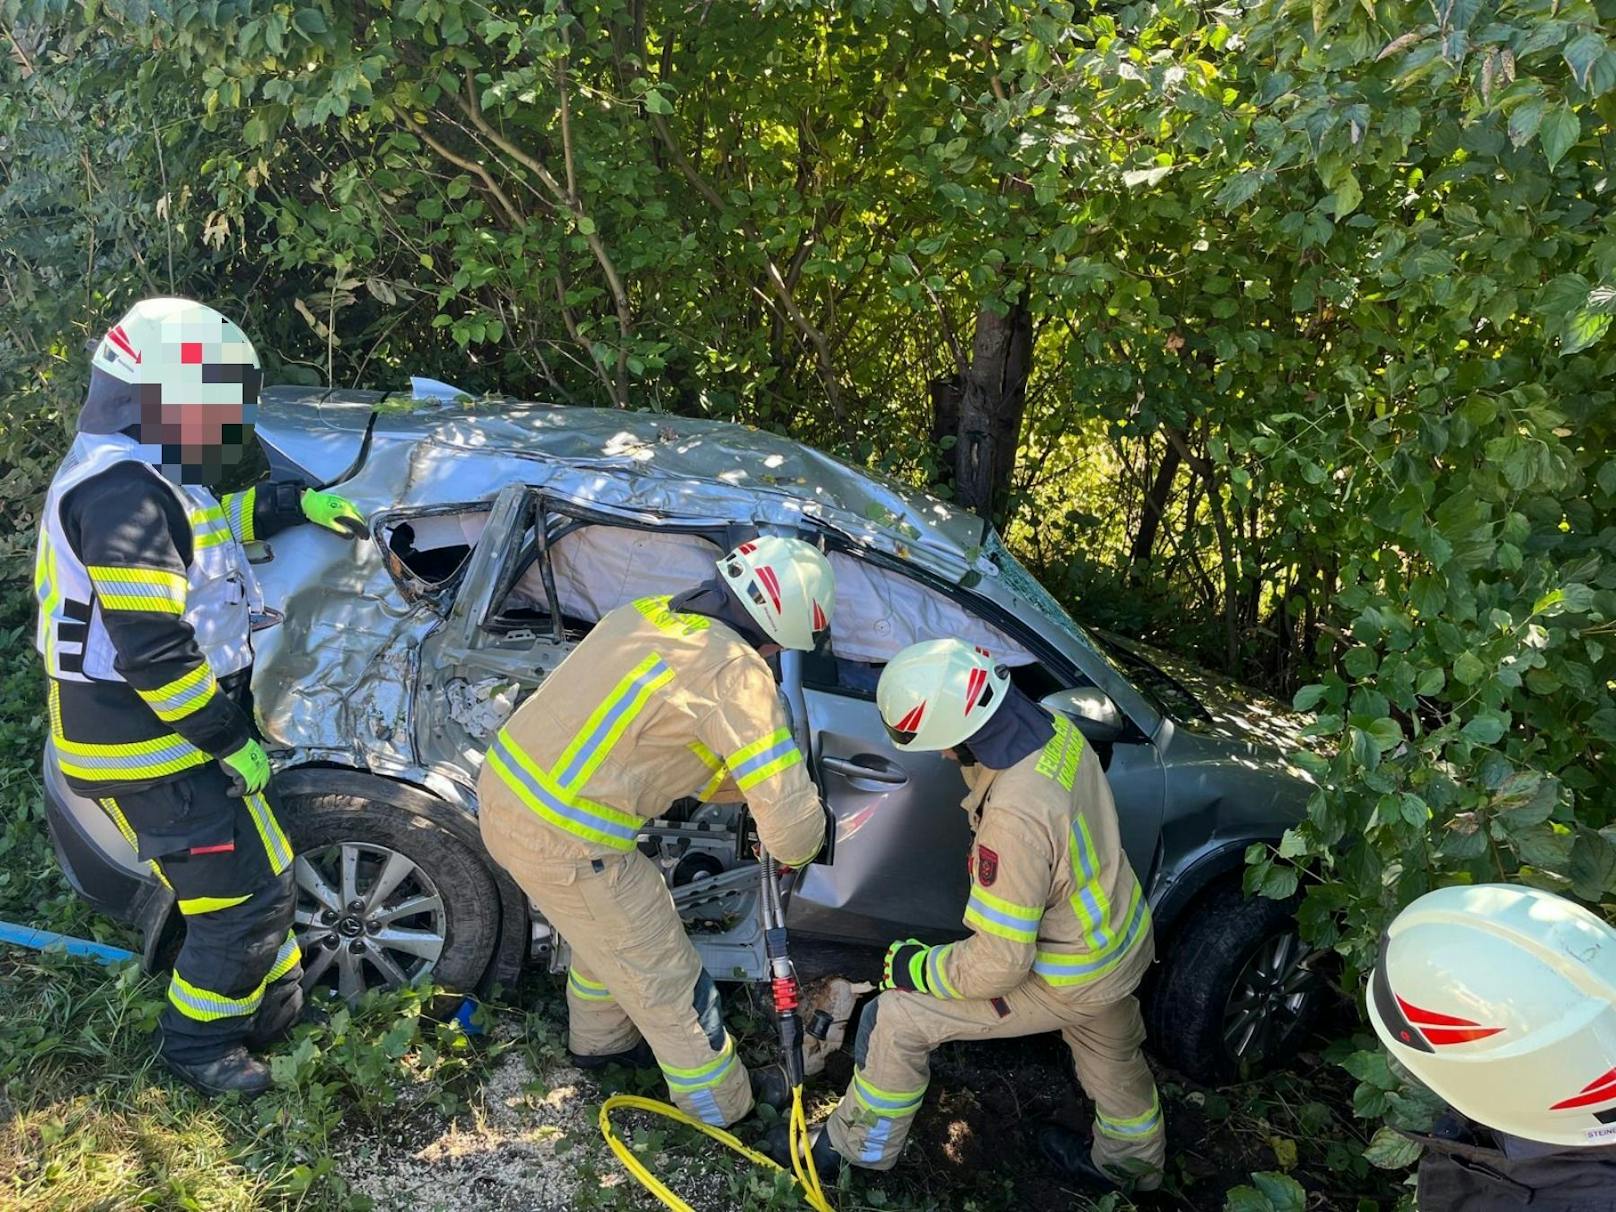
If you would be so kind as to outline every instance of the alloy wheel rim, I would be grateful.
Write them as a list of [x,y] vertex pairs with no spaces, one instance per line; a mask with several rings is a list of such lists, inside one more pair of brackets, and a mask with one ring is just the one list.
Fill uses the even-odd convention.
[[305,994],[322,985],[333,987],[348,1003],[356,1002],[367,989],[404,986],[434,968],[446,941],[447,916],[442,896],[428,875],[408,856],[376,843],[341,842],[297,856],[293,863],[297,895],[293,926],[303,955]]
[[1256,1062],[1268,1057],[1291,1036],[1318,991],[1319,976],[1313,965],[1318,952],[1306,946],[1294,931],[1273,936],[1259,945],[1237,978],[1225,1008],[1223,1034],[1226,1051],[1235,1061]]

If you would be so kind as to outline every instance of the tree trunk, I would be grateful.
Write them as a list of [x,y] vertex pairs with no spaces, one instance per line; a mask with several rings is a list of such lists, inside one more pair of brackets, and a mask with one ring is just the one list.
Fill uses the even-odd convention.
[[[959,407],[954,473],[955,501],[990,520],[1003,505],[1017,453],[1031,363],[1033,338],[1031,316],[1024,296],[1003,316],[984,306],[978,313],[972,348],[972,359],[958,395]],[[933,391],[934,406],[940,393]]]
[[[941,451],[943,439],[948,438],[958,439],[962,391],[960,379],[957,375],[932,380],[929,386],[930,399],[932,408],[931,441],[934,447]],[[946,451],[939,464],[939,479],[952,485],[954,459]]]
[[1139,528],[1132,545],[1128,578],[1130,586],[1139,584],[1144,566],[1150,561],[1156,537],[1163,518],[1167,500],[1182,459],[1177,447],[1167,443],[1155,476],[1145,498]]

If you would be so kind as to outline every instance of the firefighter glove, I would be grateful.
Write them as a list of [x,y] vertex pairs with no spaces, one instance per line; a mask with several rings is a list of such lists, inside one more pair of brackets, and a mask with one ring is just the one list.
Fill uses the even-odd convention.
[[271,769],[268,757],[261,745],[255,740],[249,739],[245,744],[230,754],[222,756],[218,760],[232,781],[232,793],[238,796],[260,793],[270,781]]
[[894,989],[929,993],[924,974],[924,964],[931,948],[914,939],[894,941],[886,952],[881,990]]
[[364,517],[350,501],[337,494],[310,489],[302,494],[301,505],[304,515],[308,520],[350,539],[364,537],[369,531]]

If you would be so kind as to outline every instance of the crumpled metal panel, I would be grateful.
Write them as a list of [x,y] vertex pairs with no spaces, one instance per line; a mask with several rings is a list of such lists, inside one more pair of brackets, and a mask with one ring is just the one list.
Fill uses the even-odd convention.
[[422,638],[439,620],[427,607],[410,603],[397,591],[374,542],[350,541],[314,526],[293,527],[268,541],[272,558],[255,566],[267,600],[285,618],[254,635],[255,661],[254,695],[261,726],[271,748],[341,753],[358,767],[374,766],[376,759],[411,765],[415,760],[411,721],[412,696],[417,680],[416,656]]
[[319,480],[335,475],[353,459],[371,409],[380,409],[373,446],[363,469],[343,487],[364,508],[477,501],[514,482],[540,486],[603,508],[787,525],[809,517],[875,549],[897,556],[956,582],[969,570],[989,571],[981,550],[988,529],[982,519],[967,511],[772,433],[734,424],[648,413],[502,401],[481,401],[469,405],[437,404],[372,393],[279,387],[264,392],[258,423],[262,436]]

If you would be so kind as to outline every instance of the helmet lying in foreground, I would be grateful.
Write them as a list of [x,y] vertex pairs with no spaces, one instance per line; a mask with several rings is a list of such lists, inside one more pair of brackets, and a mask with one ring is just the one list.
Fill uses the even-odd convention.
[[1417,899],[1392,921],[1370,984],[1367,1010],[1376,1032],[1399,1062],[1461,1114],[1482,1124],[1530,1141],[1573,1146],[1606,1145],[1616,1141],[1616,930],[1581,906],[1542,890],[1505,884],[1442,888]]
[[[834,863],[800,871],[786,891],[798,965],[875,970],[886,939],[915,935],[938,941],[963,935],[968,843],[960,768],[945,755],[889,738],[874,695],[884,664],[913,642],[956,636],[993,654],[974,713],[1004,679],[1073,720],[1106,764],[1129,857],[1150,899],[1162,961],[1147,1016],[1157,1052],[1183,1071],[1207,1080],[1291,1051],[1322,994],[1288,904],[1240,895],[1245,848],[1274,842],[1303,815],[1310,782],[1285,760],[1302,724],[1281,705],[1150,649],[1087,630],[1072,619],[976,516],[769,432],[693,418],[500,401],[425,402],[364,392],[272,387],[262,395],[256,428],[274,473],[339,486],[369,520],[371,537],[355,545],[311,526],[282,533],[250,553],[267,602],[255,625],[255,700],[297,860],[299,933],[309,980],[355,998],[368,987],[428,977],[446,985],[512,984],[526,963],[559,964],[563,948],[480,844],[475,788],[490,737],[609,609],[710,581],[722,556],[750,543],[754,553],[721,568],[780,644],[780,686],[812,774],[837,821]],[[718,981],[764,976],[753,861],[737,803],[674,802],[642,831],[638,845],[661,866],[709,972]],[[94,804],[71,795],[47,761],[48,813],[65,869],[96,907],[140,925],[153,963],[178,928],[171,902]],[[835,587],[833,611],[788,618],[774,607],[769,576]],[[781,567],[768,553],[775,536],[807,539],[824,557]]]

